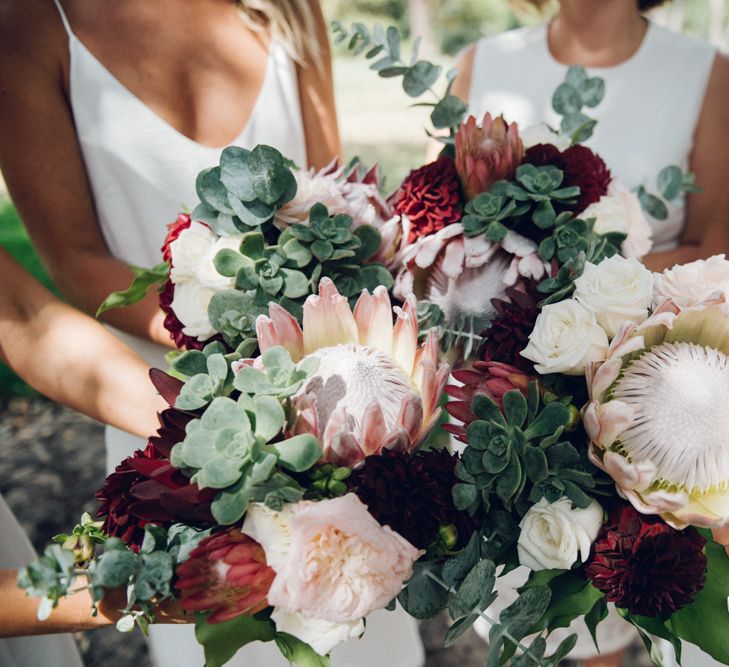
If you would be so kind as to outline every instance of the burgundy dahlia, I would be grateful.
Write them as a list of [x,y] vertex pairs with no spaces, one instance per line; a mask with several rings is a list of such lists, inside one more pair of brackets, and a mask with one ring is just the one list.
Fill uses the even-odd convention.
[[583,145],[574,145],[561,152],[552,144],[537,144],[526,151],[524,162],[537,166],[552,165],[562,170],[564,174],[563,187],[579,186],[580,192],[576,205],[568,208],[579,215],[589,204],[597,202],[607,192],[611,177],[610,172],[602,158]]
[[144,526],[149,523],[165,526],[180,521],[203,529],[214,524],[209,508],[215,494],[213,489],[200,489],[181,472],[171,465],[167,456],[173,445],[185,437],[184,426],[192,417],[174,410],[165,410],[160,417],[162,424],[156,437],[151,438],[145,450],[137,450],[134,455],[123,460],[106,479],[103,487],[95,494],[101,504],[96,516],[104,519],[104,531],[109,535],[118,537],[137,552],[144,537]]
[[465,512],[458,511],[453,504],[451,491],[457,480],[454,472],[458,457],[444,450],[431,450],[412,455],[406,455],[390,450],[383,450],[382,454],[367,457],[362,467],[354,471],[347,482],[350,488],[362,501],[380,524],[389,526],[418,548],[426,548],[436,540],[440,527],[453,526],[457,529],[457,544],[464,544],[473,531],[473,519]]
[[477,419],[470,408],[474,397],[479,394],[487,396],[494,400],[499,407],[503,407],[503,395],[509,391],[516,389],[520,390],[525,396],[530,382],[534,379],[517,368],[504,363],[493,361],[475,361],[472,369],[453,370],[452,377],[463,385],[447,385],[445,391],[452,399],[445,404],[445,409],[450,415],[459,420],[463,424],[443,424],[443,428],[463,442],[467,442],[466,430],[469,424]]
[[492,304],[497,314],[483,334],[484,341],[480,349],[480,356],[483,361],[498,361],[515,367],[528,374],[534,374],[533,363],[521,355],[528,343],[528,338],[532,331],[540,311],[537,304],[540,296],[536,290],[536,282],[531,280],[525,289],[510,288],[506,290],[507,299],[492,299]]
[[267,565],[264,551],[260,544],[234,527],[205,538],[191,553],[189,559],[177,567],[178,580],[176,586],[181,593],[180,605],[187,611],[213,611],[207,621],[211,623],[221,623],[242,615],[252,615],[268,606],[266,598],[275,575],[274,570]]
[[680,531],[669,526],[657,516],[640,514],[630,504],[623,504],[612,513],[609,522],[604,525],[594,545],[593,553],[584,571],[595,587],[604,592],[607,600],[635,614],[653,617],[666,616],[691,603],[695,595],[704,587],[707,562],[703,549],[705,541],[695,528],[689,527]]
[[454,163],[450,158],[444,157],[411,172],[390,201],[396,213],[407,216],[410,222],[408,242],[412,243],[418,238],[430,235],[450,224],[458,222],[461,217],[461,188],[459,178]]

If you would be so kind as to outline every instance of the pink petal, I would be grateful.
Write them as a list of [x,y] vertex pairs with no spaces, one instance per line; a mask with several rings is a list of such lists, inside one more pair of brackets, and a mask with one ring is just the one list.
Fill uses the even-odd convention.
[[326,455],[326,460],[336,466],[341,467],[355,468],[364,462],[365,455],[360,448],[356,438],[350,433],[340,433],[333,437]]
[[413,374],[415,357],[417,348],[418,327],[417,323],[415,299],[411,296],[406,300],[402,309],[395,309],[397,316],[393,337],[393,357],[403,370],[410,378]]
[[418,435],[421,430],[423,422],[423,405],[421,399],[415,395],[411,395],[404,399],[397,418],[397,424],[407,433],[409,444],[417,442]]
[[329,347],[339,344],[354,343],[359,343],[357,326],[346,297],[340,295],[332,281],[328,278],[322,278],[319,284],[319,295],[312,295],[307,298],[304,305],[303,322],[303,346],[304,354],[308,354],[322,348]]
[[361,442],[360,447],[366,456],[372,455],[380,453],[383,444],[387,435],[387,428],[383,412],[379,403],[375,402],[368,406],[362,418],[361,431]]
[[590,369],[591,377],[588,381],[588,388],[590,391],[590,396],[596,399],[600,399],[603,394],[613,383],[618,377],[623,364],[620,358],[615,359],[610,359],[604,362],[590,365]]
[[717,528],[712,528],[712,534],[715,542],[724,546],[728,555],[729,555],[729,523],[727,523],[722,526]]
[[372,347],[388,355],[392,354],[393,327],[392,320],[393,315],[391,303],[387,290],[384,286],[378,286],[371,295],[365,290],[359,298],[354,309],[354,318],[357,325],[360,344],[368,347]]
[[465,254],[463,238],[451,240],[446,246],[444,255],[441,264],[441,268],[446,275],[454,279],[460,276],[463,270]]
[[258,342],[261,353],[277,345],[284,346],[290,353],[293,361],[299,361],[303,355],[303,333],[296,319],[287,311],[277,304],[271,303],[269,307],[269,316],[262,315],[257,318],[256,327]]
[[623,490],[631,490],[642,491],[649,487],[655,479],[656,475],[656,467],[652,462],[645,460],[644,461],[632,462],[620,455],[613,452],[606,452],[603,457],[603,462],[605,470],[616,482]]

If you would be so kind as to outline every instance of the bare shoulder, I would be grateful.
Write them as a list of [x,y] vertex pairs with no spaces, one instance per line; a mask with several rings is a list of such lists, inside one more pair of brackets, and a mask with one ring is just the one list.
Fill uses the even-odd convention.
[[3,66],[0,70],[12,72],[16,67],[53,69],[57,72],[66,50],[66,35],[59,15],[53,0],[26,0],[22,3],[15,0],[0,0],[0,33],[4,37],[0,42],[0,58],[3,62]]
[[472,44],[463,51],[458,58],[455,66],[458,71],[458,74],[454,82],[452,90],[453,94],[464,100],[468,100],[476,51],[476,44]]

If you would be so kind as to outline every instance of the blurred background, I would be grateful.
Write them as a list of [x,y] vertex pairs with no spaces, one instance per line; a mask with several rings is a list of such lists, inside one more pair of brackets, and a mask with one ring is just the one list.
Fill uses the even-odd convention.
[[[54,534],[73,526],[84,509],[94,511],[93,493],[102,484],[104,452],[102,426],[41,398],[4,366],[0,365],[0,491],[28,532],[35,547],[41,550]],[[422,164],[427,140],[424,129],[429,110],[411,107],[409,98],[400,90],[400,79],[379,79],[363,57],[348,57],[344,48],[334,47],[335,86],[345,160],[357,155],[366,163],[380,162],[386,179],[386,189],[391,189],[413,168]],[[422,35],[422,53],[445,67],[451,66],[460,50],[480,37],[545,20],[544,16],[523,0],[321,0],[327,20],[397,25],[406,37]],[[651,13],[651,18],[661,25],[712,41],[725,51],[729,50],[729,0],[675,0]],[[137,632],[127,637],[111,629],[77,636],[88,667],[134,664],[138,667],[149,667],[144,641]],[[45,285],[52,287],[36,255],[0,178],[0,243]],[[445,624],[442,618],[424,625],[423,634],[428,652],[428,667],[483,665],[485,646],[471,633],[447,652],[441,650]],[[633,667],[646,663],[638,652],[625,662]],[[557,6],[555,0],[544,9],[547,15]]]

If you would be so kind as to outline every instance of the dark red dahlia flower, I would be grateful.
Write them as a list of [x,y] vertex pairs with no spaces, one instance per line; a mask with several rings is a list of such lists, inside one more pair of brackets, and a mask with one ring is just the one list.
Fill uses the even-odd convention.
[[176,586],[181,592],[180,606],[189,611],[213,611],[208,620],[211,624],[224,622],[241,615],[251,615],[265,608],[268,604],[266,598],[275,576],[274,570],[267,565],[264,551],[260,544],[234,527],[205,538],[191,553],[189,559],[177,567],[178,580]]
[[175,410],[165,410],[160,417],[162,425],[155,437],[151,438],[145,450],[139,450],[119,464],[96,495],[101,504],[96,516],[104,519],[103,529],[109,535],[118,537],[137,552],[144,537],[144,526],[149,523],[165,526],[177,522],[182,522],[201,528],[215,525],[209,508],[216,492],[212,489],[201,489],[171,465],[167,456],[173,445],[185,438],[184,426],[193,417]]
[[388,525],[415,546],[419,548],[426,548],[437,539],[439,528],[453,525],[458,533],[457,544],[465,544],[473,531],[473,519],[465,512],[458,511],[453,504],[451,491],[457,480],[454,472],[458,457],[444,450],[431,450],[412,455],[406,455],[390,450],[384,450],[382,454],[367,457],[362,467],[354,471],[347,481],[350,488],[367,506],[370,513],[383,525]]
[[602,158],[583,145],[577,144],[561,152],[553,144],[537,144],[526,151],[524,162],[537,166],[550,165],[556,166],[564,172],[563,186],[579,186],[580,192],[576,205],[568,207],[578,215],[590,204],[598,201],[600,197],[606,194],[611,180],[611,174]]
[[536,281],[531,281],[524,289],[510,288],[506,290],[506,299],[493,299],[492,304],[497,314],[486,331],[482,334],[484,341],[480,349],[480,356],[483,361],[498,361],[515,367],[528,374],[535,374],[533,363],[520,354],[525,348],[540,311],[537,303],[542,296],[536,290]]
[[177,239],[182,231],[190,227],[192,221],[190,215],[181,213],[174,222],[170,223],[167,227],[168,231],[162,246],[161,250],[163,254],[163,259],[171,265],[171,254],[170,247],[171,243]]
[[407,216],[410,221],[409,244],[418,238],[430,235],[450,224],[458,222],[461,218],[461,189],[460,180],[454,164],[450,158],[444,157],[411,172],[391,199],[391,203],[396,213]]
[[201,350],[209,341],[202,342],[195,338],[187,335],[182,331],[184,325],[176,316],[172,308],[172,302],[174,298],[174,284],[171,280],[167,280],[162,289],[159,296],[159,304],[161,309],[165,314],[165,318],[163,324],[166,330],[170,333],[170,337],[178,348],[190,350]]
[[593,548],[593,553],[584,571],[595,587],[604,592],[607,600],[635,614],[652,617],[666,616],[691,603],[695,595],[704,587],[707,562],[703,549],[705,541],[695,528],[689,527],[680,531],[670,527],[657,516],[640,514],[631,505],[623,504],[611,514],[610,520],[603,527]]
[[474,397],[479,394],[486,395],[495,401],[499,407],[503,407],[503,395],[511,390],[518,389],[526,396],[528,385],[535,378],[510,365],[494,361],[475,361],[472,369],[455,370],[452,374],[453,378],[463,385],[447,385],[445,391],[453,399],[445,404],[445,409],[449,414],[462,422],[462,424],[443,424],[443,428],[463,442],[467,442],[466,429],[476,418],[471,409],[471,405]]

